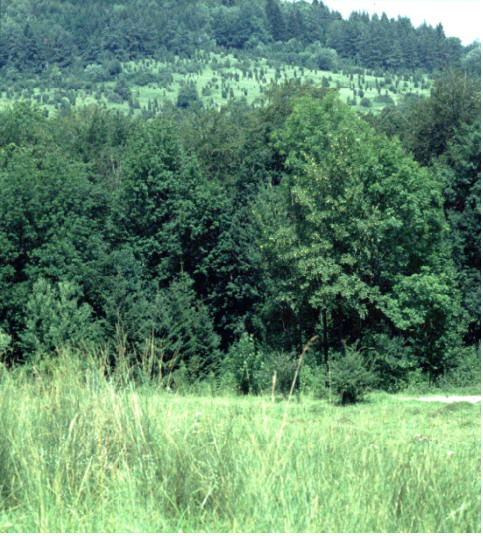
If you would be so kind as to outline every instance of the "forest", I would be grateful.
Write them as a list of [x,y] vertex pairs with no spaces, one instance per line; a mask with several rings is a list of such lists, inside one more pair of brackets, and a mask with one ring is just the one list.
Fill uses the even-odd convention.
[[[288,3],[277,0],[254,2],[247,0],[152,0],[148,3],[137,0],[86,0],[79,2],[68,0],[2,0],[2,31],[0,35],[0,68],[12,79],[27,71],[42,74],[56,66],[74,68],[91,64],[104,64],[115,58],[122,61],[151,57],[191,56],[198,50],[212,51],[219,48],[249,51],[255,55],[287,58],[306,66],[315,62],[321,67],[330,66],[337,56],[364,67],[399,70],[421,68],[428,73],[464,59],[474,47],[463,47],[458,38],[446,38],[441,24],[434,28],[426,24],[414,29],[408,17],[389,19],[386,15],[369,17],[367,13],[354,12],[348,20],[343,20],[339,12],[329,10],[321,1]],[[310,45],[317,45],[312,55],[304,52]]]
[[0,0],[0,532],[30,533],[481,533],[481,244],[481,45],[446,37],[442,25],[413,27],[409,18],[355,12],[346,20],[319,0],[286,2],[277,0]]
[[[310,337],[319,336],[306,358],[300,387],[317,395],[326,389],[328,372],[354,400],[361,385],[395,392],[413,382],[462,386],[479,382],[480,299],[480,205],[481,145],[479,44],[463,47],[458,39],[445,37],[442,26],[413,28],[409,19],[353,13],[347,21],[320,2],[250,2],[246,0],[79,2],[52,0],[3,1],[0,38],[0,95],[6,100],[0,114],[0,354],[9,365],[37,363],[65,346],[104,347],[113,363],[120,349],[132,368],[151,355],[151,374],[163,374],[172,389],[207,381],[232,387],[235,392],[258,394],[270,389],[275,371],[281,391],[288,393],[300,353]],[[346,77],[350,97],[340,99],[341,85],[296,77],[278,77],[252,102],[234,96],[224,101],[201,102],[194,85],[180,85],[173,103],[150,104],[142,114],[132,113],[134,88],[141,76],[162,89],[174,75],[166,65],[187,65],[211,54],[247,63],[247,72],[264,59],[278,72],[282,65]],[[114,106],[76,105],[76,98],[51,110],[33,88],[89,91],[95,84],[111,85],[121,101],[130,101],[129,114]],[[362,102],[371,75],[381,100],[377,110]],[[383,84],[387,87],[411,83],[413,93],[392,98]],[[163,69],[139,72],[127,66],[163,62]],[[239,73],[225,79],[227,93]],[[418,81],[425,94],[414,94]]]

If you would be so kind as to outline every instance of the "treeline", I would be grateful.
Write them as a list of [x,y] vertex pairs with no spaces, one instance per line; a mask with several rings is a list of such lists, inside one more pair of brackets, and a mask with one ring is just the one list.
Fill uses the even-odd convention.
[[329,10],[321,1],[288,3],[275,0],[256,2],[249,0],[154,0],[147,2],[136,0],[85,0],[81,2],[66,0],[2,0],[0,42],[0,69],[4,77],[14,80],[19,73],[30,72],[41,74],[53,68],[72,69],[94,65],[104,65],[109,69],[109,62],[146,58],[153,58],[170,61],[174,56],[191,57],[198,51],[245,51],[255,55],[300,65],[309,68],[334,69],[344,60],[370,69],[410,70],[419,69],[431,72],[451,63],[465,63],[470,68],[479,69],[476,45],[464,48],[458,38],[446,38],[441,24],[434,28],[425,24],[415,29],[408,18],[389,19],[386,15],[369,17],[366,13],[353,13],[347,21],[338,12]]
[[275,369],[282,378],[292,378],[296,356],[310,336],[320,336],[306,362],[316,384],[347,349],[371,359],[381,388],[394,388],[419,372],[434,379],[451,374],[462,382],[478,362],[468,357],[479,338],[479,228],[480,156],[479,85],[458,73],[439,78],[429,99],[407,109],[391,109],[380,116],[368,118],[377,131],[338,100],[335,91],[291,82],[272,90],[262,107],[251,109],[236,103],[220,110],[179,109],[147,121],[96,108],[77,109],[48,118],[32,104],[19,103],[0,113],[0,345],[12,363],[51,353],[64,344],[105,345],[115,354],[122,347],[133,362],[150,354],[153,366],[193,382],[209,374],[229,378],[241,391],[254,392],[268,384]]

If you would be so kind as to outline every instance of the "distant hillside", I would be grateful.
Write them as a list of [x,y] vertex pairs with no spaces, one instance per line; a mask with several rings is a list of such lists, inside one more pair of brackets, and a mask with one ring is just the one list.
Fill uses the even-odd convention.
[[448,64],[461,62],[472,49],[463,47],[458,38],[446,38],[441,24],[435,28],[425,25],[415,29],[408,18],[388,19],[385,15],[381,17],[355,13],[345,21],[339,13],[328,9],[321,1],[287,3],[274,0],[255,2],[251,0],[91,0],[3,0],[1,7],[0,58],[0,72],[4,80],[14,80],[24,72],[43,74],[55,68],[76,68],[93,64],[107,65],[112,60],[125,61],[152,58],[162,61],[171,61],[175,56],[190,57],[197,51],[215,52],[242,51],[258,57],[270,58],[311,69],[329,70],[347,61],[366,68],[398,71],[420,69],[425,72],[437,70]]

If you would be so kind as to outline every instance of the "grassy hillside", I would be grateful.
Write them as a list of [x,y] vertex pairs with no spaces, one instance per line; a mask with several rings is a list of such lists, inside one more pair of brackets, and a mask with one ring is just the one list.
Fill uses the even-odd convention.
[[[154,113],[167,105],[184,106],[202,104],[207,107],[220,107],[235,99],[245,100],[247,104],[253,105],[272,84],[295,78],[302,82],[311,81],[318,85],[339,89],[341,99],[358,109],[377,110],[393,102],[400,103],[404,98],[429,96],[431,81],[428,75],[399,75],[355,68],[350,71],[334,71],[314,70],[256,58],[238,58],[230,54],[200,53],[196,59],[177,58],[174,62],[163,62],[149,59],[119,63],[118,73],[111,75],[99,65],[88,65],[78,77],[59,72],[48,79],[40,78],[25,80],[0,91],[0,109],[13,101],[23,99],[35,99],[50,113],[76,105],[100,104],[129,113]],[[187,94],[185,101],[179,95]]]
[[155,384],[138,385],[122,382],[122,374],[105,380],[100,362],[88,364],[86,356],[60,355],[59,365],[10,372],[0,368],[0,530],[11,532],[306,532],[480,532],[480,406],[467,403],[443,404],[400,400],[391,395],[373,394],[364,405],[345,407],[305,398],[299,403],[275,402],[267,397],[184,397],[160,391]]

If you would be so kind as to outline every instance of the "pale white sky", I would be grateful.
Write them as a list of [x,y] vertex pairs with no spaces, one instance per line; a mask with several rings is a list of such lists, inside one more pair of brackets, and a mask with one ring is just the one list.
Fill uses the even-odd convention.
[[336,10],[346,19],[352,11],[366,11],[371,15],[376,12],[380,15],[385,12],[389,18],[396,18],[400,15],[408,17],[412,22],[413,26],[417,27],[425,21],[428,25],[435,26],[441,22],[447,37],[459,37],[464,45],[470,44],[477,38],[481,39],[483,20],[482,0],[322,0],[324,4],[332,10]]

